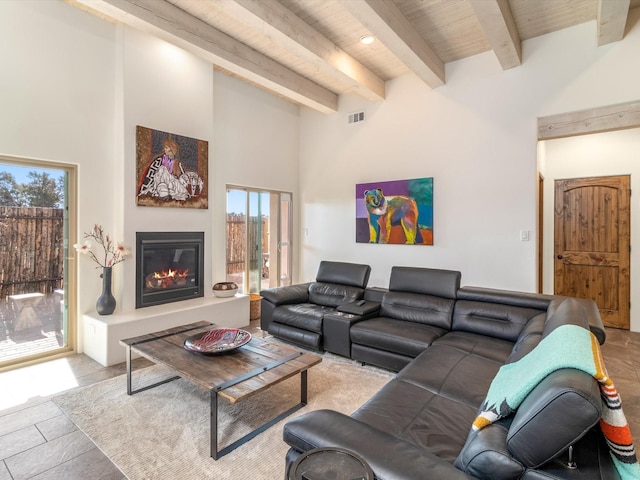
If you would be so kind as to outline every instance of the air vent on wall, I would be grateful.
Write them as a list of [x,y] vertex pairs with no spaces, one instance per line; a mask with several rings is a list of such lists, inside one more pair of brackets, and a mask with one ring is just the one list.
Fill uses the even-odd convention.
[[365,116],[364,111],[360,111],[362,112],[357,112],[349,114],[348,119],[348,123],[349,125],[363,122],[365,120]]

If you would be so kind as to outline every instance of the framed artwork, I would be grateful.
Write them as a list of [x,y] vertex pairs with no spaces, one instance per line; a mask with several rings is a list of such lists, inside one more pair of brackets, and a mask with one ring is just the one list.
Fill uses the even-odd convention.
[[361,243],[426,245],[433,245],[433,177],[413,179],[356,184],[356,242]]
[[141,206],[198,208],[208,209],[208,142],[165,132],[136,126],[136,158],[137,190],[136,194],[137,204]]

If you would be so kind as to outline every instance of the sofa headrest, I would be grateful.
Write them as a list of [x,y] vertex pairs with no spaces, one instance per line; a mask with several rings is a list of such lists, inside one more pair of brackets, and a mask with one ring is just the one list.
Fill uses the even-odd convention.
[[543,332],[543,338],[550,334],[554,330],[560,326],[569,324],[579,326],[589,330],[589,325],[586,316],[583,302],[576,298],[566,298],[559,303],[554,303],[553,306],[557,308],[551,308],[548,312]]
[[460,285],[461,277],[461,273],[457,271],[412,267],[403,267],[393,266],[391,273],[389,287],[389,291],[396,291],[436,296],[444,298],[455,299]]
[[460,288],[457,294],[457,298],[463,300],[468,300],[480,302],[495,303],[505,305],[510,305],[518,307],[529,308],[546,311],[550,303],[557,297],[550,295],[514,291],[472,286],[465,286]]
[[317,282],[322,282],[353,286],[355,287],[366,288],[368,281],[371,269],[369,265],[329,261],[321,261],[319,267],[316,279]]
[[[557,309],[567,300],[571,300],[570,304],[574,304],[572,308],[576,309],[578,304],[582,306],[582,311],[577,313],[582,314],[588,327],[597,339],[600,345],[604,344],[606,340],[606,333],[604,325],[602,321],[598,307],[595,301],[583,298],[563,297],[556,297],[549,305],[547,312],[549,317],[552,317]],[[562,309],[568,309],[569,305],[565,305]],[[585,326],[581,322],[580,326]]]

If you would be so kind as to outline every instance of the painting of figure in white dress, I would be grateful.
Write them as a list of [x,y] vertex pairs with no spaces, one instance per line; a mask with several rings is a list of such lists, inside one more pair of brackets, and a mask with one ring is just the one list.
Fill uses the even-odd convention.
[[146,206],[208,208],[208,142],[139,126],[136,127],[137,167],[137,205]]

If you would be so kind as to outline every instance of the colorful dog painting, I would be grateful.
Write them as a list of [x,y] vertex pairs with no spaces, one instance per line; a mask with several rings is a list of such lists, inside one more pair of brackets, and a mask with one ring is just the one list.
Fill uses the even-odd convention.
[[410,180],[372,183],[356,185],[356,241],[361,243],[424,245],[433,245],[433,178],[423,178]]

